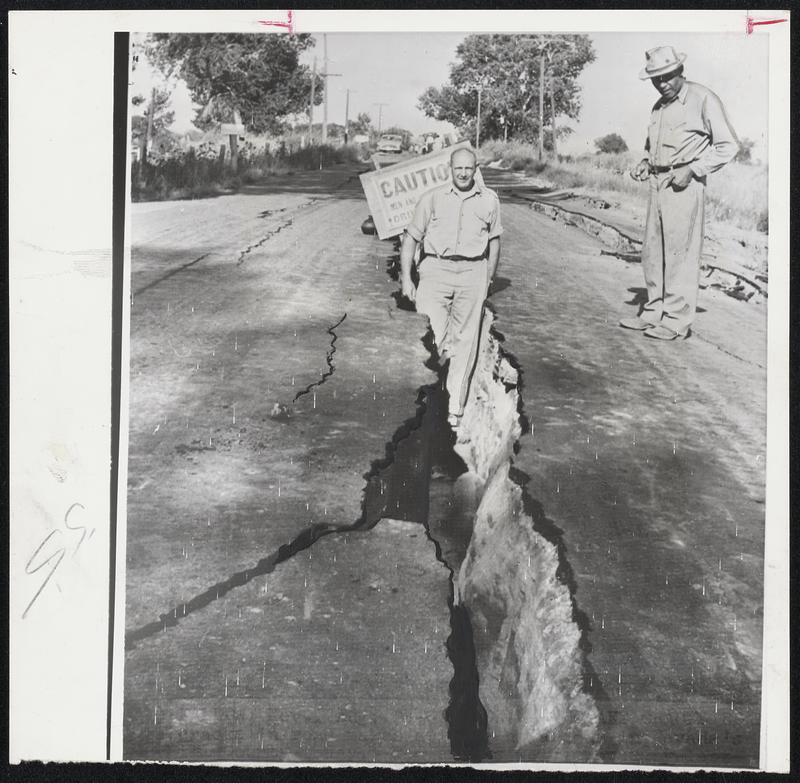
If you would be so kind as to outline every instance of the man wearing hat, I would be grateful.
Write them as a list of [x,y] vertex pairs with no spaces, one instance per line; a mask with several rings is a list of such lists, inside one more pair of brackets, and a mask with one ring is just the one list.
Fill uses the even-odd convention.
[[719,98],[710,89],[683,78],[683,65],[686,55],[677,53],[672,46],[663,46],[646,51],[646,66],[640,73],[640,79],[650,79],[661,96],[652,108],[645,150],[647,154],[630,173],[635,180],[649,181],[649,197],[642,260],[648,300],[639,316],[623,318],[619,323],[624,328],[643,331],[646,337],[667,340],[688,338],[695,313],[699,284],[700,260],[704,228],[704,195],[707,175],[718,170],[735,157],[739,149],[738,141]]

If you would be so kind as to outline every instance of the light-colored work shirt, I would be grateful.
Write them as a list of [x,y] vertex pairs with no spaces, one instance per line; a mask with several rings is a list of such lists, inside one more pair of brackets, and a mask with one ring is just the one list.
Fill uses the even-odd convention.
[[691,162],[690,168],[698,178],[716,171],[734,158],[739,149],[739,143],[718,96],[706,87],[686,80],[677,96],[668,103],[658,100],[652,110],[645,149],[648,153],[650,164],[654,166],[670,166]]
[[476,182],[472,189],[462,194],[452,183],[423,194],[417,204],[413,218],[406,230],[417,242],[423,241],[423,250],[426,255],[436,255],[446,257],[456,256],[471,259],[486,257],[489,240],[500,236],[503,230],[500,221],[499,199],[496,192]]

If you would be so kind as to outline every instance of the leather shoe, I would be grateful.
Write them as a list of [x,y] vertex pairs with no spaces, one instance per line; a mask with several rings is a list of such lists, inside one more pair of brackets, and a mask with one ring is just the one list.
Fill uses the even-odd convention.
[[665,340],[685,339],[688,337],[688,333],[685,334],[677,332],[663,324],[659,324],[652,329],[650,329],[645,332],[645,336],[656,339]]
[[649,330],[655,327],[657,325],[638,317],[630,317],[622,318],[619,322],[620,326],[627,329],[638,330]]

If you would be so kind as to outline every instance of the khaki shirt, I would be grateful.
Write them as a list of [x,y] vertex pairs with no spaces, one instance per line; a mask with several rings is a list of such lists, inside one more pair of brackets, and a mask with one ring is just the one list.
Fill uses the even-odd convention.
[[739,149],[739,143],[721,102],[715,93],[700,84],[685,81],[677,96],[670,102],[665,104],[661,98],[653,105],[645,148],[649,155],[650,164],[656,166],[668,166],[691,162],[691,169],[698,178],[717,170],[734,158]]
[[501,236],[503,230],[500,221],[499,199],[494,191],[477,182],[469,192],[462,193],[452,183],[423,194],[416,206],[414,217],[405,231],[418,242],[422,241],[425,255],[458,256],[470,259],[486,257],[489,239]]

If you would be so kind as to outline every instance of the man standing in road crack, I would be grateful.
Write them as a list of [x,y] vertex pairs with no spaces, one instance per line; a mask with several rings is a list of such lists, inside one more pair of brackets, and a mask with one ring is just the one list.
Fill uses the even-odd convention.
[[[404,233],[400,258],[402,294],[416,304],[416,310],[429,318],[441,364],[449,362],[446,384],[448,395],[448,423],[457,432],[463,414],[476,361],[484,305],[499,259],[502,230],[498,195],[476,179],[477,157],[473,150],[461,147],[453,152],[450,159],[452,182],[424,194],[417,203],[414,216]],[[410,275],[418,243],[423,243],[419,268],[419,285],[416,289]]]
[[630,173],[638,181],[649,180],[649,197],[642,253],[642,262],[648,299],[640,316],[620,319],[623,328],[643,331],[647,337],[668,340],[688,338],[695,313],[699,286],[700,262],[704,229],[704,205],[706,177],[732,160],[739,150],[739,144],[719,98],[708,88],[685,79],[682,72],[686,54],[678,54],[672,46],[662,46],[646,51],[646,66],[640,73],[640,79],[649,79],[661,96],[652,108],[645,148],[648,154]]

